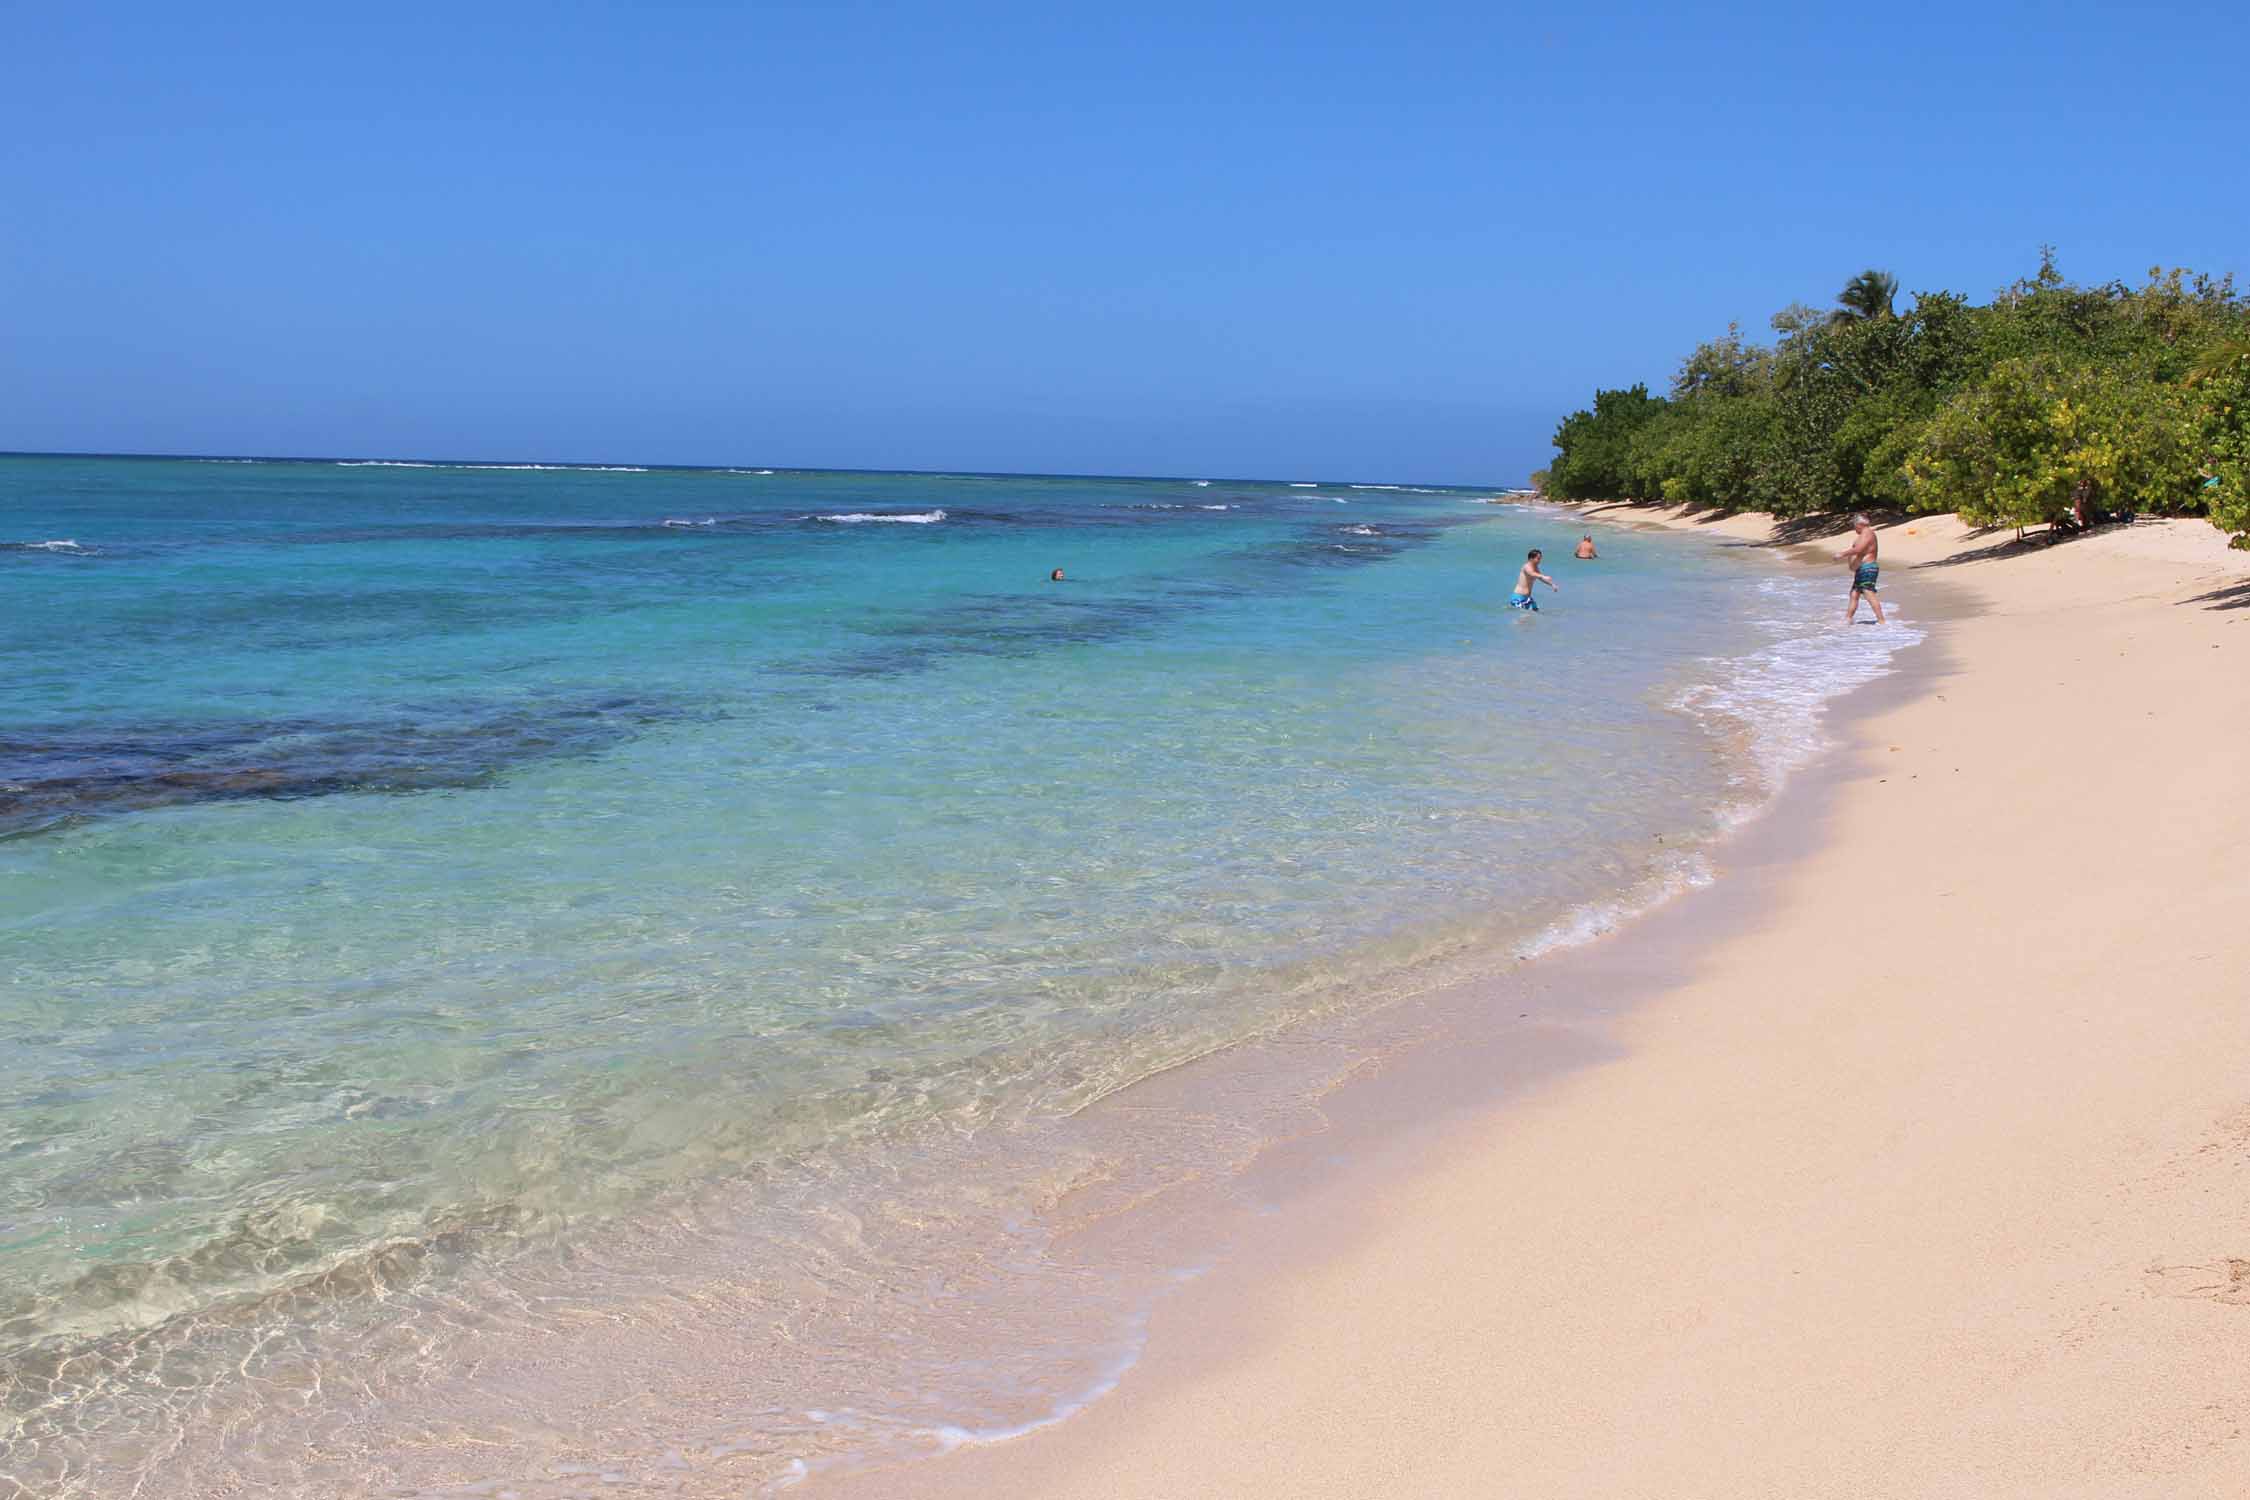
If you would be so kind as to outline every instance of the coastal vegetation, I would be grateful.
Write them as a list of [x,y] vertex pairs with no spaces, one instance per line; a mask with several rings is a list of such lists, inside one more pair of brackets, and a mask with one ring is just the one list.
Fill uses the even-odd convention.
[[2144,284],[2077,285],[2065,279],[2047,249],[2036,272],[1980,304],[1952,291],[1917,291],[1902,310],[1895,277],[1872,268],[1850,279],[1829,310],[1794,303],[1771,317],[1772,342],[1747,340],[1737,325],[1687,354],[1663,397],[1640,385],[1602,391],[1556,428],[1556,460],[1533,481],[1556,498],[1652,500],[1789,517],[1861,508],[1911,512],[1956,511],[1974,524],[2081,527],[2120,513],[2201,514],[2250,547],[2250,299],[2236,292],[2231,278],[2152,268]]

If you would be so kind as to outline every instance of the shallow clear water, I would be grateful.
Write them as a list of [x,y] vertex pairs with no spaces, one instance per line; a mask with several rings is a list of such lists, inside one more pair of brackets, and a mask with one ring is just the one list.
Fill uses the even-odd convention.
[[[1008,1163],[955,1161],[1183,1060],[1300,1018],[1368,1004],[1408,967],[1447,954],[1530,951],[1693,875],[1696,848],[1803,751],[1817,707],[1909,636],[1834,630],[1831,595],[1699,538],[1606,535],[1602,563],[1570,562],[1571,523],[1461,491],[1187,481],[0,458],[0,1472],[61,1493],[149,1464],[217,1407],[263,1461],[309,1485],[290,1434],[340,1400],[318,1372],[482,1288],[436,1335],[386,1355],[382,1401],[443,1383],[456,1329],[517,1298],[558,1306],[643,1295],[714,1236],[762,1236],[829,1309],[874,1306],[868,1245],[826,1260],[805,1237],[876,1183],[915,1179],[913,1219],[980,1245]],[[1565,585],[1534,619],[1502,607],[1530,544]],[[275,1389],[252,1389],[243,1349],[283,1343],[294,1361]],[[1102,1169],[1021,1146],[1017,1168],[1076,1180]],[[751,1444],[782,1475],[796,1453],[770,1423]],[[521,1333],[549,1337],[559,1316],[520,1311]]]

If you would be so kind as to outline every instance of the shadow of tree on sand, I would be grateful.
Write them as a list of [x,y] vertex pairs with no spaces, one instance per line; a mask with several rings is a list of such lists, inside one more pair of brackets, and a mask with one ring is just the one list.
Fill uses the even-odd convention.
[[2184,603],[2200,603],[2211,609],[2218,610],[2250,609],[2250,580],[2216,588],[2182,601]]
[[2052,528],[2027,533],[2021,536],[2009,535],[2010,527],[2000,526],[1979,528],[1970,532],[1970,537],[1999,536],[1999,540],[1942,558],[1930,560],[1918,566],[1930,568],[1950,567],[1975,562],[2030,555],[2088,537],[2119,529],[2132,523],[2120,522],[2093,526],[2083,530]]

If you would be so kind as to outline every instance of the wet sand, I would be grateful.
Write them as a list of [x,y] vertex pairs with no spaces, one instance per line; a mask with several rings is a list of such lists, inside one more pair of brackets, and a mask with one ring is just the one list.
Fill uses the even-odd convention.
[[[1479,1086],[1508,1043],[1504,1024],[1474,1046],[1406,1051],[1330,1102],[1331,1128],[1274,1154],[1275,1208],[1241,1227],[1220,1266],[1158,1307],[1144,1357],[1082,1413],[1011,1440],[802,1487],[813,1496],[2085,1496],[2214,1496],[2250,1493],[2250,969],[2250,798],[2250,560],[2201,523],[2148,523],[2043,548],[1929,517],[1883,530],[1884,590],[1932,632],[1907,674],[1858,697],[1839,725],[1847,746],[1727,852],[1722,880],[1595,946],[1528,966],[1480,1003],[1568,992],[1575,1066]],[[1776,544],[1767,522],[1597,506],[1612,524],[1701,526],[1750,546]]]

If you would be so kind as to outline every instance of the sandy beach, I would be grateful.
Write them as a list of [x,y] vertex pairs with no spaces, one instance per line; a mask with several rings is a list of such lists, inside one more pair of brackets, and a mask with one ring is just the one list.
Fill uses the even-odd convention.
[[[1866,695],[1838,726],[1846,746],[1734,848],[1719,884],[1598,945],[1537,966],[1553,983],[1631,993],[1603,1026],[1612,1054],[1439,1121],[1366,1132],[1341,1166],[1258,1221],[1217,1269],[1159,1307],[1144,1357],[1084,1412],[1021,1437],[857,1476],[818,1477],[799,1492],[824,1496],[1697,1496],[2194,1497],[2250,1494],[2250,939],[2243,851],[2250,846],[2250,559],[2201,522],[2144,523],[2045,547],[1936,516],[1883,528],[1884,591],[1932,633],[1906,677]],[[1747,544],[1781,545],[1768,521],[1614,506],[1585,509],[1608,524],[1697,526]]]

